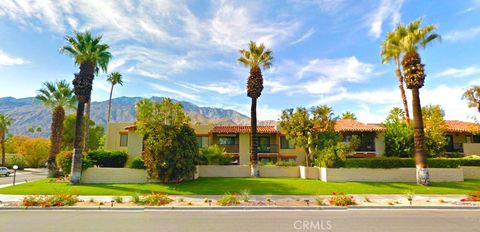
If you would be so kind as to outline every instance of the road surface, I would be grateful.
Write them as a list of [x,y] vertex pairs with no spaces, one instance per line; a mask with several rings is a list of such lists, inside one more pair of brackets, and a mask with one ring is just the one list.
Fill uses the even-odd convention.
[[[25,182],[26,179],[28,182],[44,178],[48,177],[47,176],[47,169],[27,169],[25,170],[18,170],[16,176],[16,183],[20,183]],[[8,186],[8,185],[13,183],[13,172],[9,177],[1,176],[0,177],[0,187]]]
[[130,232],[137,231],[202,231],[215,232],[240,231],[244,232],[253,231],[257,232],[272,231],[278,232],[285,231],[352,231],[385,232],[406,231],[410,232],[419,231],[446,231],[450,232],[473,231],[480,231],[480,210],[404,210],[340,210],[306,211],[227,211],[223,210],[211,211],[115,211],[55,211],[47,210],[37,211],[33,210],[5,211],[0,211],[0,225],[1,231],[13,231],[17,232],[30,231],[40,232],[47,231],[112,231],[117,232],[126,231]]

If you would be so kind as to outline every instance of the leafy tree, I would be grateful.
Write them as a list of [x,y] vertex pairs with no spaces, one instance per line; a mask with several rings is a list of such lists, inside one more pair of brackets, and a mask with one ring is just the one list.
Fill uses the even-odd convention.
[[475,85],[473,86],[472,86],[465,91],[462,97],[462,99],[466,99],[468,102],[468,107],[477,109],[477,110],[480,114],[480,86],[476,85]]
[[170,98],[166,98],[161,102],[157,102],[145,99],[139,101],[136,105],[137,131],[144,136],[144,146],[145,144],[144,160],[149,176],[154,179],[158,179],[164,182],[180,182],[187,178],[192,177],[200,158],[200,156],[194,130],[189,126],[190,120],[184,111],[180,103],[174,103]]
[[341,116],[341,119],[348,119],[357,120],[357,117],[356,116],[353,112],[348,111],[344,112]]
[[112,101],[112,97],[114,86],[118,84],[122,86],[123,86],[123,82],[122,75],[118,72],[114,72],[110,74],[107,79],[108,82],[111,83],[111,87],[109,99],[109,105],[107,119],[107,123],[110,122]]
[[48,157],[50,149],[50,143],[47,139],[41,138],[29,138],[23,142],[17,149],[18,153],[24,156],[26,162],[26,166],[36,168],[43,167]]
[[445,134],[446,125],[444,119],[444,112],[439,105],[430,105],[422,107],[423,119],[425,123],[425,142],[427,155],[431,157],[440,155],[444,153],[447,142]]
[[421,59],[418,50],[418,46],[424,48],[431,42],[441,38],[439,34],[433,33],[436,29],[436,25],[430,25],[423,27],[419,27],[423,19],[418,19],[405,26],[401,25],[397,26],[396,31],[401,35],[400,44],[400,49],[404,54],[402,61],[403,72],[407,88],[412,90],[412,105],[414,121],[414,136],[415,156],[417,172],[417,183],[423,185],[430,185],[431,183],[428,170],[427,157],[425,150],[425,138],[420,99],[420,94],[419,90],[423,87],[426,75],[424,69],[424,64],[421,63]]
[[2,165],[5,165],[5,145],[6,135],[8,131],[8,129],[11,125],[13,122],[12,118],[10,116],[2,114],[0,114],[0,144],[2,148]]
[[403,106],[404,116],[408,124],[410,121],[410,117],[408,105],[404,85],[404,78],[402,74],[401,65],[400,59],[402,54],[401,41],[403,35],[401,34],[400,30],[396,30],[391,32],[388,32],[384,42],[381,44],[382,52],[381,50],[382,63],[384,64],[388,63],[393,60],[395,62],[396,68],[395,73],[398,79],[399,84],[399,88],[401,95]]
[[34,136],[35,138],[37,133],[41,133],[42,131],[42,127],[38,126],[39,127],[32,127],[28,128],[28,130],[27,131],[32,134],[33,138]]
[[404,157],[411,157],[413,153],[413,128],[411,123],[407,123],[404,119],[404,112],[401,108],[395,107],[390,111],[390,113],[383,124],[385,128],[384,136],[385,138],[385,156]]
[[89,103],[90,99],[94,76],[100,70],[106,72],[107,68],[112,56],[109,50],[109,45],[101,43],[102,36],[98,36],[94,37],[90,32],[86,31],[87,32],[75,32],[73,36],[66,36],[67,45],[62,47],[60,51],[73,57],[75,64],[80,66],[80,71],[77,75],[76,73],[73,81],[74,91],[78,101],[76,122],[75,127],[74,152],[72,163],[72,167],[71,184],[80,184],[82,164],[82,143],[83,127],[82,129],[83,116],[85,108],[85,103]]
[[74,108],[75,100],[73,89],[70,86],[65,80],[53,83],[54,82],[45,82],[44,87],[39,90],[36,99],[42,101],[44,105],[51,107],[52,111],[52,117],[50,141],[51,145],[47,163],[48,169],[48,177],[56,177],[57,173],[56,160],[56,155],[60,152],[62,143],[63,133],[63,122],[65,118],[65,109]]
[[255,176],[259,177],[258,164],[258,155],[257,120],[257,114],[256,110],[257,100],[261,95],[261,93],[264,87],[263,84],[263,78],[261,70],[261,66],[265,69],[269,69],[272,64],[273,56],[271,50],[267,49],[263,43],[258,44],[250,40],[249,46],[248,50],[242,49],[239,51],[241,55],[237,60],[240,63],[250,68],[250,74],[247,83],[247,96],[251,98],[251,126],[252,130],[251,139],[251,146],[252,160],[254,171]]
[[[72,149],[74,144],[75,133],[74,133],[76,121],[76,114],[66,115],[63,125],[64,129],[62,144],[62,150]],[[96,125],[94,121],[90,120],[89,127],[89,131],[90,136],[89,145],[92,149],[96,150],[96,149],[100,148],[103,142],[102,140],[104,137],[104,130],[103,126]],[[85,125],[83,121],[82,126]]]

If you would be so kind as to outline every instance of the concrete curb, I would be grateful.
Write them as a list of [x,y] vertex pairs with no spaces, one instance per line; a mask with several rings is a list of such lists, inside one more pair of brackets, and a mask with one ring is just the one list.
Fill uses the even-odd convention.
[[29,210],[40,211],[50,210],[65,211],[137,211],[141,212],[148,211],[176,211],[189,210],[193,211],[198,210],[206,210],[227,211],[236,210],[234,211],[242,210],[246,211],[253,210],[258,211],[265,210],[272,211],[279,210],[277,211],[298,210],[310,211],[333,210],[343,211],[348,210],[377,210],[381,209],[396,210],[416,210],[420,209],[433,210],[480,210],[480,207],[474,206],[357,206],[339,207],[331,206],[309,207],[275,207],[249,206],[239,207],[235,206],[219,207],[177,207],[155,206],[148,206],[146,207],[51,207],[47,208],[37,207],[0,207],[0,211],[25,211]]

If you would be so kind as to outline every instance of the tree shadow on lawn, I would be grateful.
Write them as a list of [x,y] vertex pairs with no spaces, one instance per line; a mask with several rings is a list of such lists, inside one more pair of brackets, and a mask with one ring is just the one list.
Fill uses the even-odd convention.
[[[408,191],[413,191],[419,194],[435,194],[435,191],[443,193],[447,193],[456,194],[459,190],[463,191],[459,194],[466,192],[473,191],[480,189],[480,181],[469,181],[465,182],[434,182],[429,186],[425,186],[419,185],[413,182],[355,182],[367,186],[372,189],[380,189],[379,193],[382,192],[392,192],[386,188],[399,190],[398,193],[400,194],[405,193]],[[387,191],[381,191],[381,189],[385,189]]]

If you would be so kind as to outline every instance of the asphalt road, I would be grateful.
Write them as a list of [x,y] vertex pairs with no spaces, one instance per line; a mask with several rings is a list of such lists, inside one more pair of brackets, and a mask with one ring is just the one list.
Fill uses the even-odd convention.
[[41,232],[46,231],[113,231],[117,232],[126,231],[202,231],[215,232],[240,231],[244,232],[253,231],[257,232],[272,231],[278,232],[287,231],[364,231],[372,232],[377,231],[385,232],[406,231],[410,232],[419,231],[446,231],[450,232],[471,231],[480,231],[480,210],[402,210],[345,210],[301,211],[212,211],[74,211],[43,210],[39,211],[32,210],[6,211],[0,211],[0,231],[14,231],[18,232],[29,231]]
[[[26,170],[18,170],[16,176],[16,183],[26,182],[24,181],[26,180],[30,182],[31,181],[37,180],[39,179],[46,178],[47,174],[47,169],[28,169]],[[14,183],[13,182],[13,172],[9,177],[1,176],[0,177],[0,186],[10,184]]]

